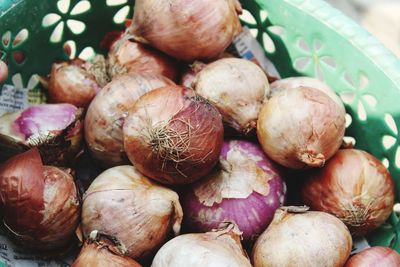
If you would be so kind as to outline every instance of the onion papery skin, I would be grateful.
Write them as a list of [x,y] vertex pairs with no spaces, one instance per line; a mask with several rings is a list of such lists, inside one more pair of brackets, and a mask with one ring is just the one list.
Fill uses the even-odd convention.
[[228,224],[227,228],[221,228],[212,232],[193,234],[185,234],[174,238],[161,247],[154,258],[151,267],[175,267],[182,266],[201,267],[205,266],[222,267],[228,266],[231,267],[252,267],[246,253],[243,249],[240,242],[240,232],[235,228]]
[[352,256],[346,263],[344,267],[375,267],[379,266],[386,267],[396,267],[400,266],[400,254],[394,250],[390,248],[386,247],[376,246],[377,247],[372,247],[364,250]]
[[108,84],[103,89],[93,100],[88,109],[85,119],[85,139],[89,150],[94,159],[104,166],[110,167],[128,163],[123,146],[123,136],[122,129],[125,119],[128,115],[128,111],[133,107],[137,99],[144,94],[156,88],[174,84],[172,81],[160,75],[148,73],[129,73],[115,78]]
[[124,135],[124,146],[128,157],[134,166],[145,175],[164,184],[185,184],[190,183],[209,173],[217,162],[223,143],[223,128],[221,116],[217,110],[210,103],[190,89],[180,86],[168,86],[151,91],[141,97],[130,111],[129,115],[125,122],[123,131]]
[[134,258],[142,258],[155,250],[165,242],[168,236],[172,233],[178,234],[183,216],[178,195],[173,191],[152,181],[141,174],[132,166],[125,165],[111,168],[105,171],[96,178],[86,192],[82,208],[82,218],[81,225],[83,234],[86,239],[89,237],[92,231],[97,231],[102,234],[112,237],[119,245],[124,255]]
[[48,85],[49,98],[51,103],[68,103],[78,107],[86,108],[90,103],[94,97],[101,88],[96,79],[85,67],[85,63],[81,60],[73,60],[75,61],[68,62],[54,63],[51,70],[50,79]]
[[390,215],[393,209],[395,194],[395,187],[394,182],[388,171],[380,161],[366,152],[355,149],[344,149],[338,151],[325,167],[311,174],[304,184],[301,193],[303,202],[308,205],[314,210],[318,210],[330,213],[336,216],[346,224],[354,236],[361,236],[379,227]]
[[240,133],[247,134],[256,128],[258,115],[264,103],[270,92],[268,78],[262,69],[254,63],[245,59],[233,58],[223,58],[209,64],[197,74],[193,86],[196,92],[208,100],[217,107],[223,117],[223,122]]
[[120,39],[113,43],[108,55],[108,64],[109,62],[108,72],[112,78],[118,75],[131,72],[136,72],[140,73],[147,72],[162,75],[174,81],[177,79],[178,69],[178,64],[176,60],[149,46],[134,41],[129,38],[129,35],[122,35]]
[[82,128],[83,124],[83,110],[70,104],[42,104],[40,105],[33,105],[22,111],[5,114],[0,117],[0,160],[9,158],[15,155],[28,150],[32,147],[37,147],[45,164],[61,166],[70,166],[77,154],[81,151],[83,143],[83,132]]
[[207,66],[207,64],[200,61],[195,61],[195,62],[187,67],[183,73],[181,77],[180,82],[179,84],[189,88],[192,88],[193,90],[193,84],[195,80],[197,74],[203,69]]
[[237,0],[201,0],[195,2],[191,1],[177,0],[172,2],[168,1],[138,0],[135,3],[135,11],[132,24],[128,30],[129,33],[134,35],[137,39],[149,44],[163,52],[176,58],[186,61],[214,59],[220,54],[230,45],[234,37],[242,30],[238,16],[242,11],[240,4]]
[[252,262],[254,267],[296,266],[301,267],[318,267],[322,266],[331,267],[336,267],[343,266],[350,254],[352,246],[352,239],[350,233],[345,225],[338,219],[328,213],[313,211],[302,213],[292,213],[282,209],[278,209],[271,224],[258,239],[252,251]]
[[259,146],[251,142],[238,140],[225,141],[220,156],[220,162],[212,173],[192,185],[182,194],[182,203],[185,216],[185,224],[191,231],[200,232],[206,232],[216,228],[224,221],[234,221],[240,230],[245,241],[253,241],[264,231],[271,221],[275,212],[284,202],[286,188],[279,169],[272,161],[268,159]]
[[52,166],[43,166],[38,150],[35,148],[13,157],[3,164],[0,170],[0,176],[1,212],[4,227],[11,238],[21,245],[34,250],[47,251],[65,248],[72,242],[76,227],[77,229],[80,212],[80,201],[76,187],[72,176],[67,172]]
[[334,155],[342,144],[345,130],[345,112],[326,94],[317,89],[306,87],[300,87],[284,90],[272,97],[265,103],[260,112],[257,125],[257,137],[264,151],[271,159],[284,166],[294,169],[302,169],[314,167],[322,167],[328,159]]

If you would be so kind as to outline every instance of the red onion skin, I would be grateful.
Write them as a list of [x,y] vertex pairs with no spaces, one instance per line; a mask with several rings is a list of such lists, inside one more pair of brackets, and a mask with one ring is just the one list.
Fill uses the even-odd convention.
[[362,251],[353,256],[349,258],[344,267],[396,267],[400,266],[400,257],[399,253],[392,249],[387,247],[375,246],[377,247],[372,247]]
[[[151,91],[144,95],[136,102],[124,124],[124,146],[128,157],[134,166],[145,175],[164,184],[185,184],[190,183],[209,173],[216,163],[223,143],[223,128],[221,115],[212,105],[192,90],[181,86],[168,86]],[[170,143],[165,144],[162,140],[165,136],[169,137]]]
[[[261,194],[253,190],[246,198],[232,197],[224,197],[215,201],[212,205],[204,203],[199,196],[194,192],[198,192],[199,185],[210,184],[207,190],[212,190],[211,184],[215,177],[210,175],[196,183],[182,195],[182,201],[185,217],[185,222],[191,231],[202,232],[206,232],[217,228],[223,221],[234,221],[242,232],[244,241],[252,241],[267,227],[272,220],[276,209],[283,205],[285,194],[285,184],[280,175],[280,171],[275,164],[265,155],[260,147],[253,143],[246,141],[231,140],[225,141],[220,156],[220,160],[227,160],[228,153],[234,150],[239,151],[244,157],[248,157],[250,161],[254,162],[260,169],[253,169],[258,177],[262,177],[263,171],[268,176],[267,182],[264,186],[266,190],[267,194]],[[215,190],[220,191],[226,190],[220,182]],[[231,165],[243,163],[230,159],[227,163]],[[242,179],[246,179],[246,173],[240,173]],[[224,170],[229,173],[232,170]]]
[[366,152],[354,149],[343,149],[338,151],[332,159],[328,161],[325,167],[311,174],[304,184],[301,193],[304,204],[308,205],[312,209],[327,212],[336,216],[344,222],[348,227],[353,236],[361,236],[380,226],[390,215],[393,208],[395,196],[395,186],[390,174],[380,161]]

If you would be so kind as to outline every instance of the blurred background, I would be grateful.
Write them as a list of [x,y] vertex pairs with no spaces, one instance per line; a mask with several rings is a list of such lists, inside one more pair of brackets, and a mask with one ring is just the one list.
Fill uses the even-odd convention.
[[400,58],[400,0],[325,0],[329,3],[339,9],[352,18],[357,21],[384,44],[388,48],[396,55]]

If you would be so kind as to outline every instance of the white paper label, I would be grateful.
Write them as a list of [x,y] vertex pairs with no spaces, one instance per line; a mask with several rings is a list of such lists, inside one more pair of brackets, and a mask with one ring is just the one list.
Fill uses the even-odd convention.
[[29,106],[28,105],[28,89],[22,88],[17,88],[12,85],[10,85],[4,84],[0,92],[0,116],[6,113],[18,111],[24,109]]

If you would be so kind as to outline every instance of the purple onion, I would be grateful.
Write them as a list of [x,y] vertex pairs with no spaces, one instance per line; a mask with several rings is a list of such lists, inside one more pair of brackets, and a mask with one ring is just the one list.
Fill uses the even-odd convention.
[[260,147],[252,142],[240,140],[225,141],[220,156],[220,160],[218,165],[211,174],[190,186],[182,195],[182,202],[185,223],[189,230],[197,232],[206,232],[217,228],[223,221],[234,221],[243,233],[243,239],[249,241],[253,240],[267,228],[272,219],[276,209],[283,205],[285,197],[286,187],[278,167],[265,155]]

